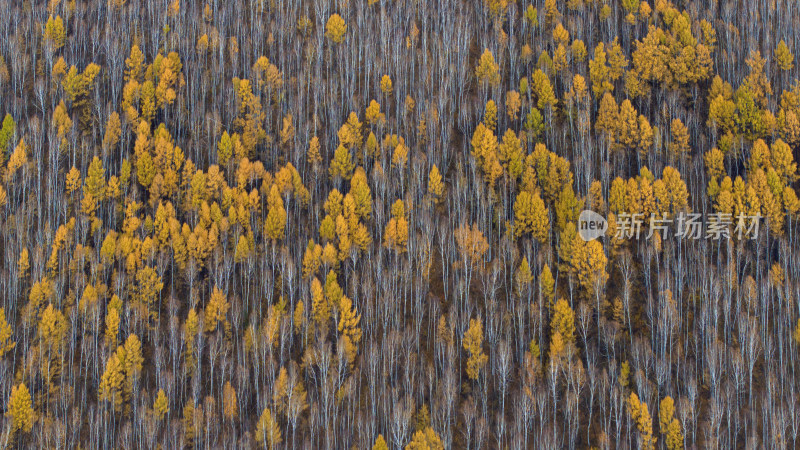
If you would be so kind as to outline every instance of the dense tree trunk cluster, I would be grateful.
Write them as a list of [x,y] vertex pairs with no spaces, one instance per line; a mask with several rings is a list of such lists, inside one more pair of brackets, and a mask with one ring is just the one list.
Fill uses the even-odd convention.
[[[798,178],[795,156],[800,148],[800,82],[793,52],[800,48],[800,9],[793,1],[755,2],[488,0],[245,0],[240,2],[160,0],[0,0],[0,363],[0,447],[293,448],[792,448],[800,446],[800,264]],[[608,227],[599,239],[585,240],[584,209],[601,215]]]

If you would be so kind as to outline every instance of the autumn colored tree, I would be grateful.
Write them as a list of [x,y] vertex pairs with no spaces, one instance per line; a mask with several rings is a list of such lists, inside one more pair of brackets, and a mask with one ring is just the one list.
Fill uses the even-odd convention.
[[677,157],[683,157],[690,152],[688,129],[678,117],[672,120],[670,129],[671,136],[670,151]]
[[0,359],[9,352],[15,348],[16,344],[13,340],[13,329],[7,321],[4,308],[0,307]]
[[157,393],[154,401],[153,408],[154,415],[157,420],[163,420],[165,416],[169,413],[169,401],[163,389],[159,389]]
[[269,408],[265,408],[262,413],[257,423],[255,436],[258,443],[265,448],[274,448],[279,445],[282,441],[281,431],[275,418]]
[[242,145],[247,154],[242,156],[251,157],[254,153],[257,146],[261,144],[266,138],[266,132],[263,127],[265,117],[259,97],[254,94],[251,82],[246,79],[233,78],[233,84],[237,107],[239,113],[234,122],[235,129],[239,131]]
[[92,102],[91,104],[90,94],[101,70],[100,66],[94,63],[89,63],[80,74],[76,66],[72,66],[65,76],[62,82],[64,93],[72,109],[78,111],[80,120],[81,128],[84,132],[88,132],[88,127],[93,119]]
[[325,31],[325,36],[333,42],[337,44],[342,42],[344,40],[344,36],[347,30],[347,25],[342,17],[338,14],[334,14],[330,16],[326,24]]
[[384,74],[381,79],[380,84],[380,88],[384,95],[389,95],[392,93],[393,87],[391,77],[388,75]]
[[467,373],[470,379],[475,380],[480,376],[482,370],[488,361],[488,357],[483,351],[483,327],[480,319],[470,319],[469,327],[465,333],[462,342],[463,348],[469,353],[469,357],[467,361]]
[[497,120],[497,106],[495,102],[491,99],[487,101],[485,107],[484,118],[483,122],[487,128],[493,132],[496,132]]
[[442,177],[436,165],[434,164],[431,169],[429,173],[428,182],[428,192],[437,203],[441,201],[444,190],[444,185]]
[[601,101],[598,111],[597,119],[595,123],[595,130],[605,136],[609,143],[613,144],[615,142],[619,121],[619,109],[613,97],[610,93],[605,93]]
[[511,120],[517,120],[519,111],[520,111],[522,103],[520,94],[516,91],[508,91],[506,94],[506,113]]
[[398,198],[392,206],[391,210],[392,216],[386,226],[384,233],[384,246],[394,250],[398,253],[402,253],[406,251],[406,247],[408,240],[408,223],[405,212],[405,207],[403,201]]
[[599,97],[608,92],[613,91],[613,86],[611,83],[610,69],[607,64],[607,56],[604,44],[601,42],[597,44],[594,50],[594,55],[592,59],[589,63],[590,78],[593,92],[596,97]]
[[489,246],[485,237],[476,224],[471,225],[467,224],[463,224],[456,229],[454,234],[465,265],[470,266],[476,266],[482,259]]
[[520,177],[524,169],[524,162],[525,154],[523,150],[522,143],[515,133],[509,129],[504,133],[501,144],[498,149],[498,158],[503,168],[510,176],[513,181]]
[[352,366],[355,361],[355,357],[358,350],[358,344],[361,342],[362,332],[359,326],[361,315],[356,311],[350,299],[345,296],[341,296],[339,303],[339,308],[338,331],[342,334],[345,344],[345,348],[350,365]]
[[624,148],[633,148],[637,147],[640,141],[639,122],[638,123],[637,113],[629,99],[626,99],[621,103],[619,111],[616,136],[617,142]]
[[124,370],[118,354],[116,352],[112,354],[107,363],[98,389],[98,396],[100,401],[107,401],[111,404],[114,411],[121,412],[123,404],[123,396],[122,392],[123,384],[125,379],[124,374]]
[[415,432],[410,443],[406,445],[405,450],[442,450],[445,448],[439,436],[430,426],[426,428]]
[[312,317],[315,323],[324,330],[327,329],[327,324],[330,318],[330,306],[327,299],[325,297],[322,285],[318,279],[314,278],[311,282],[311,291]]
[[783,39],[781,39],[776,48],[774,52],[775,59],[777,62],[781,70],[786,71],[791,70],[794,66],[794,56],[791,52]]
[[277,186],[274,183],[270,189],[267,201],[268,212],[264,224],[264,233],[267,238],[276,241],[284,238],[287,215],[284,204]]
[[11,180],[17,171],[25,165],[28,161],[28,147],[23,139],[21,139],[10,156],[7,162],[5,177],[7,182]]
[[683,449],[683,437],[679,421],[674,416],[674,402],[672,398],[668,396],[661,400],[659,411],[659,427],[664,438],[666,447],[670,450],[678,450]]
[[66,32],[63,21],[60,15],[59,15],[54,18],[50,16],[47,21],[44,31],[44,37],[45,41],[51,50],[54,51],[59,49],[64,46],[66,38]]
[[640,401],[638,396],[632,392],[627,401],[628,410],[631,418],[639,431],[639,441],[642,449],[655,449],[656,439],[657,438],[653,437],[652,422],[646,403]]
[[561,236],[561,246],[558,252],[562,258],[569,262],[569,269],[576,277],[586,296],[592,298],[602,290],[609,276],[606,267],[608,261],[601,242],[596,240],[586,242],[576,234],[574,223],[569,223]]
[[471,142],[472,146],[472,154],[484,174],[484,178],[488,184],[490,188],[494,188],[496,182],[503,172],[503,168],[499,159],[497,138],[491,129],[487,128],[481,122],[476,129]]
[[238,415],[238,402],[235,389],[231,385],[230,381],[226,381],[223,388],[223,417],[228,420],[234,420]]
[[11,420],[11,424],[10,433],[14,434],[19,431],[27,433],[32,430],[35,419],[35,412],[33,408],[32,397],[26,385],[23,383],[12,387],[10,396],[8,401],[7,414]]
[[102,163],[99,158],[95,156],[89,166],[86,179],[86,186],[85,191],[98,201],[101,201],[105,198],[106,182],[104,170]]
[[135,305],[138,309],[140,317],[151,319],[157,317],[157,311],[153,308],[158,296],[164,285],[163,281],[154,268],[146,266],[137,271],[136,276],[136,287],[134,293],[134,297]]
[[[253,65],[252,70],[252,74],[255,85],[258,91],[270,94],[274,99],[278,91],[283,85],[283,75],[276,65],[272,63],[269,59],[264,56],[260,56]],[[283,134],[290,129],[293,129],[292,122],[292,115],[284,116],[284,127],[286,130]]]
[[375,441],[374,445],[372,446],[372,450],[389,450],[389,448],[382,434],[379,434]]
[[531,234],[540,244],[547,244],[550,227],[549,211],[542,200],[536,192],[532,195],[524,190],[518,195],[514,205],[515,221],[515,233],[518,237],[527,234]]
[[734,116],[734,122],[736,123],[739,133],[743,134],[746,138],[752,141],[762,137],[765,131],[764,114],[762,110],[757,106],[758,94],[748,85],[746,84],[737,89],[735,97],[736,112]]
[[566,343],[574,343],[575,337],[575,323],[574,325],[575,317],[574,312],[571,308],[566,300],[562,298],[557,301],[553,308],[553,313],[551,321],[551,327],[553,331],[559,333]]
[[109,308],[106,317],[105,323],[106,327],[104,335],[106,346],[109,348],[113,348],[117,346],[120,318],[118,310],[115,308]]
[[16,132],[16,124],[13,118],[10,114],[6,114],[3,120],[2,125],[0,128],[0,164],[4,163],[6,159],[6,153],[8,152],[10,144],[12,143],[12,139]]
[[475,68],[475,76],[482,84],[494,86],[500,83],[499,65],[495,61],[493,54],[487,49],[485,49],[481,56],[478,64]]
[[214,286],[211,296],[206,305],[204,321],[204,332],[209,333],[215,331],[219,323],[224,324],[227,328],[227,320],[226,315],[230,305],[226,298],[225,294],[218,288]]
[[531,77],[531,87],[537,101],[537,107],[542,110],[555,107],[556,102],[556,98],[552,84],[549,78],[541,69],[537,69]]
[[352,162],[350,152],[344,145],[340,145],[334,152],[334,156],[329,169],[329,173],[332,178],[339,177],[346,179],[351,177],[354,166]]
[[197,360],[195,354],[195,338],[199,330],[199,319],[196,312],[192,307],[187,314],[183,327],[184,340],[186,346],[184,351],[185,367],[187,372],[191,375],[193,375],[196,369]]

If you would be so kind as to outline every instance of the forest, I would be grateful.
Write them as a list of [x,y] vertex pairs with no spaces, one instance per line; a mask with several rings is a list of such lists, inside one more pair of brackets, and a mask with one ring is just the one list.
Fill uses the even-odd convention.
[[800,49],[800,4],[792,0],[0,0],[0,448],[538,449],[800,448],[800,182],[800,76],[794,54]]

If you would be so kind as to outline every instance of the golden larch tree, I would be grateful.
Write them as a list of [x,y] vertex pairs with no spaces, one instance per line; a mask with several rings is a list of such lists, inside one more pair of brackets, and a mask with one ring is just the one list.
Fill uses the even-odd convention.
[[444,185],[442,177],[437,166],[434,164],[431,169],[429,173],[428,182],[428,192],[437,203],[441,200],[444,192]]
[[339,303],[339,312],[338,331],[343,335],[348,361],[352,367],[358,350],[358,345],[361,341],[362,333],[360,326],[361,315],[357,311],[353,305],[351,300],[346,296],[342,296]]
[[475,75],[479,82],[493,86],[499,85],[500,79],[499,66],[495,61],[493,54],[487,47],[481,55],[478,65],[475,68]]
[[44,34],[45,43],[54,51],[59,49],[64,46],[66,38],[66,32],[63,20],[59,14],[57,17],[50,16],[46,22]]
[[169,412],[169,402],[165,392],[163,389],[159,389],[157,393],[156,397],[154,401],[153,408],[154,413],[157,420],[162,420]]
[[228,420],[234,420],[238,415],[238,401],[236,392],[229,380],[225,382],[223,389],[223,417]]
[[329,173],[332,178],[340,177],[348,180],[352,175],[354,166],[351,157],[350,151],[343,145],[339,145],[335,151],[334,156],[329,169]]
[[268,210],[267,217],[264,223],[264,232],[266,237],[272,241],[276,241],[284,238],[286,224],[287,214],[284,206],[284,202],[277,187],[274,183],[270,189],[267,201]]
[[788,47],[783,39],[781,39],[776,48],[774,52],[775,60],[777,61],[778,65],[782,71],[787,71],[791,70],[794,66],[794,56]]
[[26,385],[22,383],[16,386],[12,386],[7,408],[7,414],[11,419],[11,427],[10,431],[12,435],[19,431],[26,433],[31,431],[35,420],[35,413],[32,404],[32,397]]
[[634,422],[639,432],[639,438],[640,448],[644,450],[655,450],[656,439],[653,435],[652,420],[647,407],[646,403],[640,401],[638,396],[632,392],[629,397],[627,403],[630,416]]
[[374,443],[372,447],[372,450],[389,450],[389,448],[382,434],[379,434]]
[[428,427],[423,430],[419,430],[415,432],[410,443],[406,445],[405,450],[444,450],[444,446],[439,435],[430,427]]
[[230,305],[224,293],[215,285],[206,307],[204,321],[204,332],[209,333],[213,332],[216,330],[219,323],[225,324],[227,321],[226,315]]
[[463,347],[470,355],[467,361],[467,373],[470,379],[477,380],[482,370],[488,361],[488,357],[483,351],[483,329],[481,319],[470,319],[469,327],[464,335],[462,343]]
[[262,413],[257,423],[255,436],[258,443],[265,448],[275,449],[282,441],[281,431],[276,419],[269,408],[265,408]]
[[529,234],[533,236],[539,243],[544,244],[548,243],[548,237],[550,230],[549,210],[545,206],[544,202],[537,193],[531,194],[526,191],[519,193],[515,201],[514,208],[515,221],[514,226],[514,230],[517,237]]
[[406,251],[406,247],[408,239],[408,222],[405,213],[404,203],[399,199],[391,206],[392,217],[386,226],[384,234],[384,246],[394,250],[398,253],[402,253]]
[[328,20],[325,27],[325,36],[333,42],[337,44],[343,42],[345,34],[347,30],[347,25],[342,17],[338,14],[333,14]]
[[1,358],[10,351],[13,350],[16,344],[13,340],[13,329],[7,321],[4,308],[0,307],[0,358]]

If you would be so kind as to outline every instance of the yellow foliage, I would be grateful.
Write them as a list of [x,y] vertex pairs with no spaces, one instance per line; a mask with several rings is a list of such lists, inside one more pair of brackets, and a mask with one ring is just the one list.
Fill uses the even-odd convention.
[[345,339],[345,347],[349,363],[352,367],[355,361],[355,358],[362,335],[360,324],[361,315],[357,311],[348,297],[342,295],[339,305],[339,315],[338,330]]
[[437,166],[434,164],[431,169],[428,179],[428,192],[434,199],[437,202],[441,201],[444,191],[444,185],[442,177],[439,171]]
[[465,263],[468,265],[476,266],[482,259],[489,246],[488,242],[476,224],[471,225],[467,224],[461,224],[454,232],[457,244]]
[[256,441],[262,445],[269,448],[274,448],[282,442],[281,432],[278,424],[270,409],[265,407],[256,425]]
[[400,170],[403,170],[408,160],[408,148],[401,143],[395,148],[392,157],[392,166]]
[[514,208],[515,222],[514,227],[514,231],[517,237],[527,234],[531,234],[540,244],[547,244],[550,230],[549,212],[540,196],[535,192],[532,196],[527,190],[519,193],[515,201]]
[[392,207],[392,217],[386,227],[384,233],[384,246],[394,250],[399,253],[405,252],[408,239],[408,223],[404,211],[404,206],[402,200],[396,200]]
[[156,397],[154,402],[153,409],[157,420],[162,420],[169,412],[169,402],[163,389],[159,389]]
[[339,145],[335,151],[333,161],[332,161],[329,169],[329,173],[332,178],[341,177],[348,180],[352,175],[352,171],[354,166],[351,159],[350,151],[343,145]]
[[276,185],[274,183],[271,188],[267,201],[268,207],[267,217],[264,224],[264,228],[265,236],[273,241],[282,239],[284,238],[287,215],[284,206],[283,200]]
[[13,350],[16,345],[12,338],[13,336],[13,330],[6,320],[5,312],[4,308],[0,307],[0,358],[3,358],[4,355],[10,351]]
[[567,301],[562,298],[557,301],[553,308],[553,315],[551,321],[551,328],[554,332],[558,332],[565,342],[566,343],[574,343],[575,339],[575,314]]
[[393,87],[392,81],[390,77],[386,74],[382,76],[380,83],[380,88],[384,95],[389,95],[392,93]]
[[124,381],[124,376],[122,366],[120,362],[118,354],[114,352],[107,362],[105,371],[102,376],[98,390],[98,396],[100,401],[107,401],[111,403],[115,411],[120,412],[123,404],[122,395],[122,385]]
[[315,244],[313,240],[310,239],[303,257],[302,266],[302,272],[304,279],[316,273],[320,265],[321,261],[320,259],[322,255],[322,248],[319,244]]
[[26,433],[31,432],[35,418],[35,413],[33,408],[31,395],[25,384],[22,383],[16,386],[12,386],[11,394],[8,401],[7,412],[11,419],[11,434],[15,434],[18,430]]
[[794,66],[794,56],[791,52],[783,39],[778,43],[774,53],[775,57],[781,70],[786,71],[791,70]]
[[325,31],[325,36],[333,42],[337,44],[342,42],[344,40],[344,36],[347,30],[347,25],[342,17],[338,14],[333,14],[328,20],[326,24]]
[[206,306],[204,322],[204,332],[209,333],[215,331],[217,327],[218,323],[227,323],[226,315],[230,305],[226,298],[224,293],[214,285],[211,296]]
[[330,317],[330,308],[328,302],[325,298],[322,286],[319,280],[316,277],[312,279],[311,286],[312,320],[320,327],[325,327]]
[[511,120],[516,120],[518,116],[519,111],[521,107],[521,101],[519,92],[515,91],[508,91],[506,94],[506,112],[508,116]]
[[444,450],[444,446],[438,434],[430,427],[427,427],[423,430],[419,430],[415,432],[410,443],[405,448],[405,450]]
[[480,319],[470,319],[469,327],[464,335],[462,343],[464,349],[468,351],[470,355],[467,364],[467,373],[470,379],[476,380],[480,374],[480,372],[486,364],[488,360],[488,356],[484,353],[482,348],[483,334],[482,324]]
[[500,83],[499,65],[495,61],[493,54],[486,48],[483,53],[478,64],[475,69],[475,75],[479,82],[494,86]]
[[640,447],[644,450],[654,450],[657,439],[653,436],[652,421],[646,403],[640,402],[638,397],[635,393],[631,393],[627,403],[630,416],[634,421],[639,432],[639,437]]
[[44,37],[45,40],[50,46],[52,50],[57,50],[64,46],[66,38],[66,32],[63,21],[60,15],[53,18],[51,14],[45,26]]
[[370,103],[366,110],[365,117],[368,124],[381,124],[385,122],[385,114],[381,113],[380,109],[381,105],[373,99]]
[[28,148],[23,139],[22,138],[17,146],[16,146],[9,159],[6,168],[6,179],[11,180],[16,171],[24,165],[27,161],[27,154]]
[[230,381],[226,381],[223,388],[223,416],[228,420],[232,420],[237,417],[238,413],[238,403],[235,390],[231,385]]
[[493,132],[497,131],[496,130],[497,122],[497,106],[495,102],[491,99],[487,101],[485,107],[484,120],[483,122],[487,128]]

